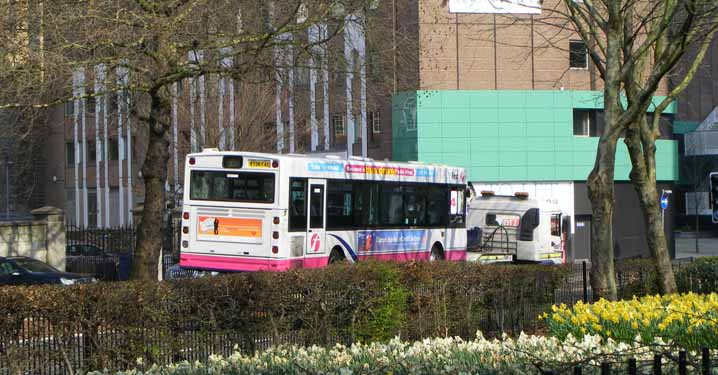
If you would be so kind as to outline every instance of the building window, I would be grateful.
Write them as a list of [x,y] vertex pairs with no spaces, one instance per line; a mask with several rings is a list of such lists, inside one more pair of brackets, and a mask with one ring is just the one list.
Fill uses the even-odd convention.
[[113,161],[117,161],[119,157],[119,150],[118,146],[117,139],[110,139],[109,142],[109,150],[108,148],[109,155],[109,159]]
[[372,133],[381,133],[380,114],[378,111],[373,111],[368,113],[368,123],[370,124]]
[[573,112],[573,132],[574,136],[588,137],[596,134],[596,126],[592,110],[574,109]]
[[92,113],[94,114],[96,110],[96,98],[92,92],[90,92],[85,100],[85,107],[86,113]]
[[582,41],[570,41],[570,68],[581,69],[588,69],[588,52],[585,43]]
[[91,142],[87,142],[87,157],[89,162],[95,162],[96,160],[96,151],[97,151],[95,142],[93,141],[89,141]]
[[334,130],[334,135],[337,136],[344,136],[345,134],[345,128],[344,117],[340,115],[333,115],[332,118],[332,123]]
[[64,105],[65,111],[65,116],[72,116],[74,113],[74,101],[72,101],[65,103],[65,107]]
[[71,167],[74,167],[75,163],[75,152],[74,143],[66,143],[66,155],[67,165]]

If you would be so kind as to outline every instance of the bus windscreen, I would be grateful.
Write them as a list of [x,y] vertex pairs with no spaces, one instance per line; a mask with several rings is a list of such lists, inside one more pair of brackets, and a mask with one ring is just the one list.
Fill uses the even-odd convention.
[[202,171],[196,170],[191,172],[190,181],[190,199],[204,201],[248,202],[253,203],[273,203],[275,191],[275,174],[271,173],[238,172],[218,171]]

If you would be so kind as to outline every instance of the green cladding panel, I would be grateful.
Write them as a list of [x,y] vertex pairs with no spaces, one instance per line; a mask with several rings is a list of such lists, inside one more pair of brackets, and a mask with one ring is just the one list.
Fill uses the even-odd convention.
[[[403,161],[412,160],[450,164],[466,168],[471,180],[482,181],[585,181],[593,166],[598,140],[594,137],[578,137],[573,135],[573,109],[599,109],[603,107],[602,93],[594,91],[476,91],[446,90],[442,91],[413,91],[396,94],[393,98],[393,159]],[[673,181],[678,180],[677,142],[670,140],[658,140],[656,156],[658,180]],[[630,161],[625,145],[619,141],[616,159],[616,180],[624,181],[629,179]],[[663,113],[675,113],[676,106],[672,105]],[[663,98],[656,97],[654,103]]]

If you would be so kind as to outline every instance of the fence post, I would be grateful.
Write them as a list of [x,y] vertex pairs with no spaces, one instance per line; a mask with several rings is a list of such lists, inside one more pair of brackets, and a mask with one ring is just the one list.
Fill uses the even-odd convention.
[[705,347],[706,348],[702,348],[702,374],[705,375],[710,375],[711,365],[710,356],[710,352],[709,348]]
[[637,363],[636,358],[630,358],[628,361],[628,369],[629,375],[637,375]]
[[685,350],[681,350],[680,352],[679,350],[679,375],[687,375],[687,354]]
[[584,260],[582,263],[582,268],[583,288],[583,301],[584,303],[588,303],[588,293],[587,266],[587,262]]
[[610,365],[610,363],[604,361],[604,362],[601,363],[601,375],[610,375],[611,370]]
[[653,375],[662,375],[662,357],[659,353],[654,355],[653,368]]

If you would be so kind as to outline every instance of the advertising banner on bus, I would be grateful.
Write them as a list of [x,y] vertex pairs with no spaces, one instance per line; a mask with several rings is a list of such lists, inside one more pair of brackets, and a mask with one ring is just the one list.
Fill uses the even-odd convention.
[[235,218],[221,217],[199,216],[198,220],[197,233],[200,236],[219,236],[242,237],[258,238],[262,236],[262,219]]
[[415,251],[427,249],[428,231],[420,229],[413,229],[411,230],[389,231],[359,231],[357,239],[359,252],[366,252],[379,251],[377,252],[394,251],[398,252],[405,251]]

